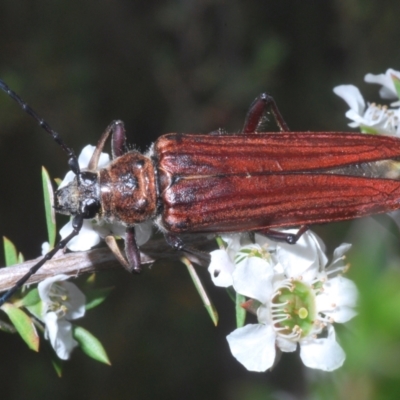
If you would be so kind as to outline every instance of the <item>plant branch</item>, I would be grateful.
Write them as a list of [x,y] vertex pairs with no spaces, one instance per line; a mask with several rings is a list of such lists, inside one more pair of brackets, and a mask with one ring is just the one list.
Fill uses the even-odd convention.
[[[52,259],[47,262],[28,280],[27,284],[32,284],[40,282],[49,277],[60,274],[64,274],[76,277],[84,273],[89,273],[112,268],[122,268],[108,247],[102,247],[83,252],[73,252],[65,253],[61,251],[55,255]],[[141,261],[143,265],[149,264],[161,258],[167,258],[179,260],[183,253],[175,251],[165,243],[165,239],[152,239],[141,247]],[[6,291],[15,285],[16,282],[26,274],[31,267],[39,261],[42,257],[8,267],[0,268],[0,292]],[[203,246],[210,241],[203,235],[188,235],[184,237],[185,243],[197,246]],[[192,255],[184,254],[194,263],[205,266],[208,265],[208,254],[204,252],[204,259],[200,259]]]

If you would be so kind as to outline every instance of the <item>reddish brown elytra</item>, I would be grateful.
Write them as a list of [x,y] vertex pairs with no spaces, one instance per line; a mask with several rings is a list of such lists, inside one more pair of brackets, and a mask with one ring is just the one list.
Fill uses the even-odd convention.
[[[140,254],[135,238],[134,225],[142,221],[153,220],[162,230],[168,243],[175,248],[190,252],[196,252],[181,241],[178,234],[199,232],[208,233],[251,231],[294,244],[309,225],[350,219],[399,209],[400,189],[398,161],[400,156],[400,140],[392,137],[374,136],[343,132],[290,132],[271,96],[262,93],[251,105],[241,133],[232,135],[219,131],[208,134],[169,134],[161,136],[146,154],[127,150],[124,126],[120,120],[111,123],[100,139],[87,170],[81,172],[74,152],[66,146],[57,133],[1,80],[0,88],[9,95],[48,132],[67,154],[70,167],[76,176],[73,182],[55,192],[55,208],[57,212],[73,216],[73,231],[39,262],[11,289],[0,298],[0,305],[6,301],[48,260],[73,237],[79,233],[84,219],[101,219],[111,222],[118,222],[126,225],[125,246],[126,259],[114,248],[117,258],[130,271],[140,272]],[[101,150],[111,134],[113,161],[104,169],[97,168]],[[272,112],[281,132],[262,132],[268,110]],[[287,234],[273,229],[301,226],[297,234]],[[112,240],[106,242],[113,248]]]

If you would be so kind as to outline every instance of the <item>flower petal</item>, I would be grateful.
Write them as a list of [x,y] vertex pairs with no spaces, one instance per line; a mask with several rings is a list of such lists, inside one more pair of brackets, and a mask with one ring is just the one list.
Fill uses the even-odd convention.
[[332,326],[330,326],[327,338],[316,339],[308,341],[300,342],[300,356],[304,364],[309,368],[320,369],[324,371],[332,371],[342,366],[345,360],[345,354],[342,348],[336,341],[334,330]]
[[58,189],[60,189],[66,186],[71,182],[73,181],[76,175],[71,171],[68,171],[66,175],[58,187]]
[[[96,147],[91,145],[86,145],[82,150],[78,158],[79,167],[83,170],[87,168],[91,158],[93,154]],[[101,153],[99,160],[98,167],[97,169],[103,168],[110,163],[110,156],[106,153]],[[75,178],[75,174],[71,171],[69,171],[59,186],[59,189],[65,186],[69,183]]]
[[[82,227],[78,235],[71,239],[67,244],[67,248],[73,251],[84,251],[88,250],[96,245],[100,242],[100,237],[98,233],[94,231],[92,226],[92,222],[88,220],[84,220]],[[68,236],[72,231],[72,222],[70,221],[61,228],[59,232],[62,239]]]
[[335,260],[342,257],[349,251],[353,244],[343,243],[337,247],[334,251],[333,255],[333,259]]
[[60,282],[66,280],[70,278],[71,277],[65,274],[59,274],[48,278],[38,283],[38,290],[39,296],[43,302],[47,302],[48,303],[52,302],[51,297],[50,299],[49,295],[51,288],[51,286],[56,282]]
[[74,284],[70,282],[63,282],[59,284],[62,285],[67,292],[66,298],[63,302],[63,304],[67,309],[65,316],[66,319],[71,320],[79,318],[84,315],[86,310],[85,306],[86,302],[86,298],[82,291]]
[[266,261],[258,257],[247,257],[237,265],[232,275],[233,277],[233,286],[237,292],[245,296],[258,300],[263,303],[267,302],[272,294],[273,290],[272,284],[273,270],[270,264]]
[[65,360],[69,359],[70,353],[78,344],[73,338],[72,333],[72,327],[71,323],[64,319],[58,319],[56,314],[53,312],[51,312],[46,314],[44,321],[46,325],[46,335],[49,339],[52,346],[56,353],[59,358]]
[[229,344],[232,355],[250,371],[263,372],[270,368],[273,364],[276,356],[275,341],[275,333],[270,325],[269,326],[258,324],[250,324],[237,329],[227,336],[227,340]]
[[135,235],[136,241],[138,246],[140,246],[147,242],[151,237],[153,232],[153,223],[150,219],[150,221],[146,221],[142,223],[135,225]]
[[41,250],[42,248],[41,252],[42,256],[43,256],[49,252],[50,250],[50,246],[49,242],[45,241],[47,242],[42,243]]
[[332,318],[336,322],[342,323],[346,322],[352,318],[357,314],[354,308],[357,302],[358,292],[354,282],[341,276],[336,277],[331,279],[324,283],[323,292],[316,297],[317,308],[318,312],[322,312]]
[[239,250],[241,246],[241,240],[244,235],[244,234],[239,233],[235,233],[233,234],[224,234],[220,235],[222,240],[226,243],[226,250],[233,263],[233,261],[236,254]]
[[343,99],[354,112],[359,115],[363,114],[365,109],[365,102],[359,90],[356,86],[352,85],[340,85],[333,89],[334,93]]
[[391,99],[398,98],[397,92],[393,81],[393,77],[400,79],[400,72],[392,69],[388,69],[385,74],[379,74],[375,75],[370,73],[365,75],[364,80],[368,83],[373,83],[377,84],[382,85],[382,87],[379,92],[382,98],[387,99]]
[[211,276],[212,281],[216,286],[223,287],[228,287],[233,285],[232,273],[235,267],[228,254],[226,250],[215,250],[210,253],[211,261],[208,270]]
[[82,291],[74,284],[70,282],[63,282],[72,277],[64,274],[60,274],[55,276],[47,278],[38,284],[38,288],[39,296],[43,303],[42,312],[44,320],[47,312],[56,302],[56,306],[59,310],[62,306],[63,312],[63,317],[68,319],[68,320],[80,318],[84,315],[86,310],[85,308],[86,298]]
[[88,229],[92,229],[100,238],[104,238],[110,235],[114,236],[118,236],[124,239],[126,231],[126,226],[120,223],[109,223],[103,220],[90,220],[91,225],[86,225]]
[[[286,243],[278,243],[276,254],[279,262],[283,267],[287,277],[291,277],[296,278],[301,276],[305,281],[312,281],[317,275],[319,269],[325,266],[327,262],[327,258],[323,251],[324,245],[320,239],[311,231],[306,231],[300,238],[297,243],[293,245]],[[298,230],[290,230],[284,232],[292,233],[296,233]]]
[[294,352],[297,348],[297,342],[295,342],[279,336],[277,336],[277,340],[276,341],[277,345],[282,352]]

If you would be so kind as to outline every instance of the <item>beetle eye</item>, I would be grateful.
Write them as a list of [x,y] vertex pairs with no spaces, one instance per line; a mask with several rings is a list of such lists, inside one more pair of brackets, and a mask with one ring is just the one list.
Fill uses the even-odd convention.
[[100,207],[100,202],[94,199],[86,199],[82,204],[81,211],[82,209],[82,215],[84,219],[91,219],[95,218],[96,214],[98,214]]

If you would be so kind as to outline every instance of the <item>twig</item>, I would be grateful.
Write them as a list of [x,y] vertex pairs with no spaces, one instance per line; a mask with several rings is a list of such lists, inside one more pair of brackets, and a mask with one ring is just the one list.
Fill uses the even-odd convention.
[[[84,273],[94,272],[107,269],[116,268],[122,268],[112,253],[107,247],[102,247],[83,252],[76,252],[64,253],[61,251],[52,259],[47,262],[28,280],[28,284],[38,283],[49,277],[59,274],[64,274],[76,277]],[[150,241],[141,247],[141,260],[143,265],[153,263],[155,259],[166,258],[171,258],[179,260],[183,253],[174,251],[166,244],[164,239],[156,239]],[[28,271],[41,257],[8,267],[0,268],[0,292],[10,289],[21,277],[25,275]],[[184,237],[186,243],[197,246],[203,246],[210,241],[203,235],[189,235]],[[205,266],[207,265],[208,258],[208,254],[204,253],[204,259],[197,258],[192,255],[185,255],[194,263]]]

